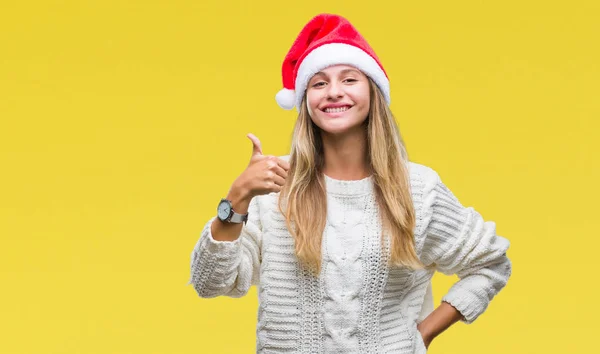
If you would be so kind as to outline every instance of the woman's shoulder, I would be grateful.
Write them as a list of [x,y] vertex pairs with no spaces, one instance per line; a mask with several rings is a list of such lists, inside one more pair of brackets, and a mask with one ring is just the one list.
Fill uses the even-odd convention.
[[410,161],[407,164],[411,185],[429,185],[437,183],[440,179],[439,174],[432,167],[414,162]]

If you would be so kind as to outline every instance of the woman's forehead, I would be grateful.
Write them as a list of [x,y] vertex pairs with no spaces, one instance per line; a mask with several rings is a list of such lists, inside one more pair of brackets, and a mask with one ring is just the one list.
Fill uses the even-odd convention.
[[333,65],[325,68],[314,74],[317,75],[322,75],[329,76],[339,74],[344,74],[348,73],[353,72],[360,74],[361,75],[365,75],[360,70],[353,66],[344,64],[336,64],[338,65]]

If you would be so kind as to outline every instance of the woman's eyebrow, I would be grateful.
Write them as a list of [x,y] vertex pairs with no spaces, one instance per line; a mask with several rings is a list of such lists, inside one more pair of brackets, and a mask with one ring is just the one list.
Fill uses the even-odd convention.
[[359,71],[355,69],[345,69],[340,72],[341,76],[342,75],[346,74],[351,73],[359,74]]
[[319,73],[314,74],[312,78],[306,83],[309,84],[316,80],[317,79],[323,78],[327,78],[327,76],[326,74],[322,72],[317,72]]

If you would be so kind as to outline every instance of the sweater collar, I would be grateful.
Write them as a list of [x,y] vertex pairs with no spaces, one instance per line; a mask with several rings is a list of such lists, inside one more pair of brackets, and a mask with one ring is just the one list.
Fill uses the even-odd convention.
[[343,180],[335,179],[324,174],[323,173],[327,193],[330,194],[352,196],[360,195],[369,194],[373,192],[373,175],[364,178],[359,180]]

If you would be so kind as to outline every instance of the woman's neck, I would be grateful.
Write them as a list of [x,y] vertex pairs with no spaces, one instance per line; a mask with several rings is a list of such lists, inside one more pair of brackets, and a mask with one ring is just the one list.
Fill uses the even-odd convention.
[[341,136],[323,135],[324,164],[323,173],[332,178],[343,180],[358,180],[370,176],[371,172],[367,162],[366,132],[362,132],[357,134]]

